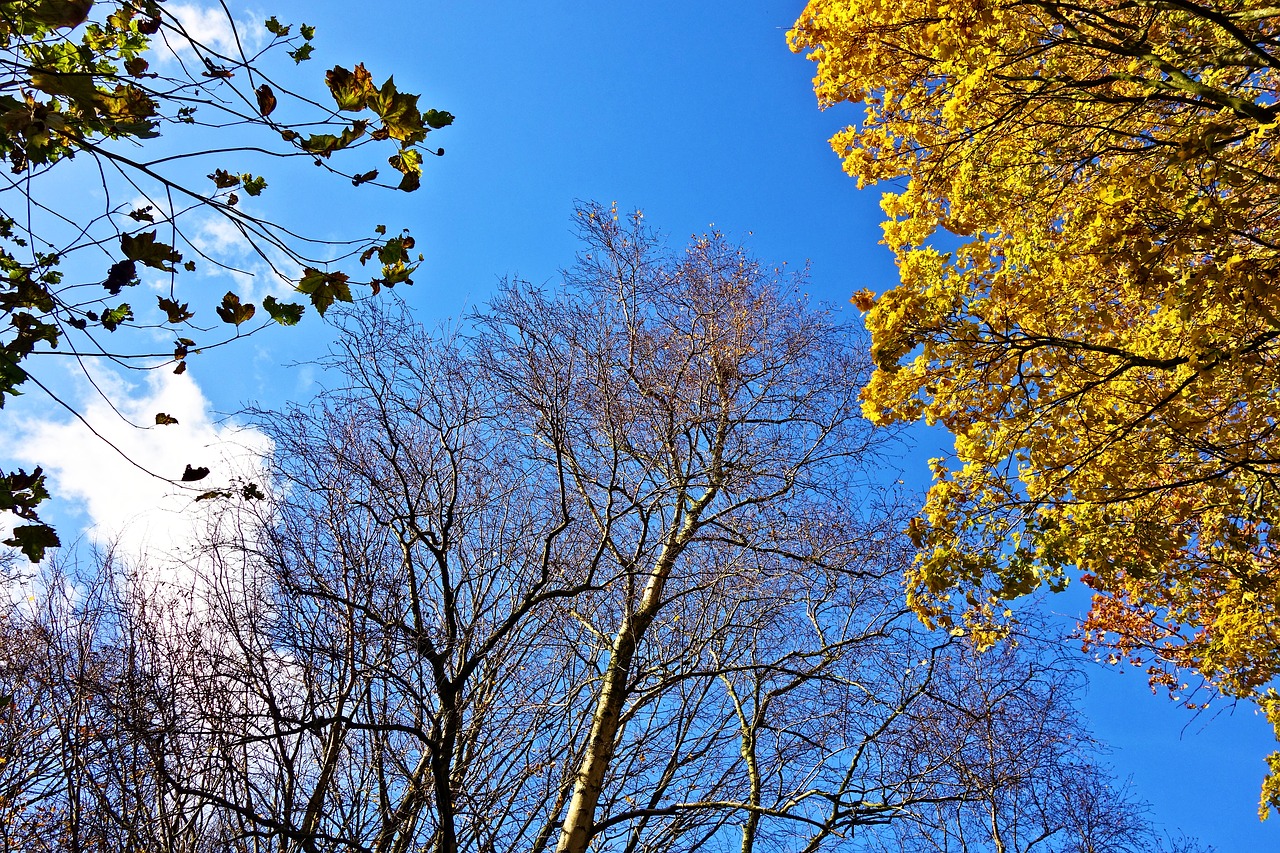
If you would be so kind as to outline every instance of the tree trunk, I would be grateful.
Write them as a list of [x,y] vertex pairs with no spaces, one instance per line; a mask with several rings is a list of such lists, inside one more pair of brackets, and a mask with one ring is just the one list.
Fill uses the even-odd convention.
[[632,665],[640,642],[660,609],[664,586],[677,559],[696,531],[698,517],[713,496],[715,490],[709,490],[690,509],[679,529],[658,557],[641,596],[639,606],[623,620],[614,640],[593,719],[588,745],[579,769],[555,853],[585,853],[593,836],[594,820],[604,778],[613,756],[621,711],[627,694]]

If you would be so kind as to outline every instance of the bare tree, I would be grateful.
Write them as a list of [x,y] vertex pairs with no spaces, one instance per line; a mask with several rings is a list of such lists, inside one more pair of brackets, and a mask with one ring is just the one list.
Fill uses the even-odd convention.
[[1137,798],[1128,784],[1117,783],[1105,762],[1105,747],[1092,737],[1081,718],[1077,700],[1086,683],[1080,668],[1061,643],[1045,639],[1053,633],[1033,620],[1020,632],[980,655],[966,648],[934,663],[923,701],[908,713],[916,749],[935,758],[941,775],[965,796],[911,808],[877,835],[867,849],[889,853],[1034,853],[1196,853],[1207,850],[1193,839],[1161,837],[1152,827],[1147,805]]
[[[115,622],[86,643],[104,670],[17,672],[0,685],[34,708],[30,684],[74,685],[106,725],[95,749],[138,758],[110,774],[70,761],[67,779],[93,779],[100,803],[146,803],[132,811],[102,808],[91,821],[137,850],[387,851],[628,851],[827,849],[888,839],[886,827],[926,837],[953,825],[952,812],[1012,792],[1019,758],[977,738],[982,731],[1034,740],[1054,722],[1025,713],[1060,674],[1031,654],[1006,667],[978,667],[955,638],[925,633],[901,601],[902,513],[874,482],[881,451],[856,412],[867,360],[859,337],[804,301],[797,280],[766,269],[715,234],[671,257],[640,222],[591,205],[578,211],[585,249],[557,292],[513,281],[463,333],[436,335],[373,305],[348,313],[327,389],[312,404],[257,416],[275,443],[273,492],[258,518],[230,512],[214,531],[180,596],[116,575],[94,579]],[[54,607],[30,625],[86,623]],[[71,783],[57,782],[48,796],[71,803]]]
[[[121,574],[110,552],[95,554],[90,575],[75,575],[73,568],[53,561],[27,596],[8,604],[0,621],[0,695],[7,697],[7,711],[0,720],[0,851],[201,850],[217,848],[216,816],[209,812],[207,804],[167,785],[159,767],[184,760],[191,741],[177,736],[180,718],[186,726],[191,708],[174,683],[185,668],[171,654],[184,647],[184,622],[191,623],[190,607],[142,596],[139,587]],[[159,733],[152,740],[135,737],[140,728]]]

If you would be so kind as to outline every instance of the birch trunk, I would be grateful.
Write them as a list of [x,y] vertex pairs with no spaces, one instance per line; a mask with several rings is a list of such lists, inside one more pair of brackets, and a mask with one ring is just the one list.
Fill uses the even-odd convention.
[[702,496],[689,510],[677,533],[668,542],[657,559],[635,610],[625,617],[615,637],[597,701],[587,748],[578,770],[573,790],[555,853],[585,853],[593,836],[594,822],[605,775],[613,757],[621,712],[628,692],[628,683],[638,646],[660,609],[665,584],[677,559],[695,533],[701,512],[715,495],[714,488]]

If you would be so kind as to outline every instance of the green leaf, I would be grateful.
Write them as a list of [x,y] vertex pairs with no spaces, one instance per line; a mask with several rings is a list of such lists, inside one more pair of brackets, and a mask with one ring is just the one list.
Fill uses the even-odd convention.
[[42,467],[36,467],[29,475],[23,468],[0,476],[0,511],[9,511],[26,520],[36,520],[35,506],[47,499],[49,495]]
[[109,27],[119,31],[128,31],[130,22],[134,14],[134,10],[131,6],[126,6],[118,9],[111,14],[107,16],[107,23]]
[[376,245],[365,250],[359,258],[362,266],[376,254],[382,265],[382,277],[371,282],[376,295],[381,286],[391,287],[400,283],[412,284],[411,275],[418,266],[409,264],[409,250],[415,246],[415,239],[406,232],[403,236],[390,239],[380,246]]
[[275,16],[271,16],[264,24],[265,29],[275,37],[285,37],[289,34],[291,27],[288,25],[281,24]]
[[0,408],[3,408],[5,396],[21,396],[21,392],[16,390],[17,386],[26,381],[29,375],[18,364],[18,358],[10,353],[0,350]]
[[325,273],[309,267],[304,270],[304,276],[296,287],[297,291],[310,295],[312,303],[322,316],[335,301],[352,302],[348,276],[340,272]]
[[452,114],[446,111],[438,111],[434,109],[429,109],[423,116],[426,124],[433,129],[440,129],[450,125],[454,122],[455,118]]
[[294,50],[288,52],[288,54],[297,64],[310,59],[313,49],[313,45],[309,42]]
[[385,131],[393,138],[405,145],[412,145],[425,139],[427,132],[422,116],[417,107],[418,95],[399,93],[395,86],[393,78],[388,78],[370,105],[382,120]]
[[110,130],[113,135],[133,136],[140,138],[152,138],[159,135],[154,123],[150,120],[158,113],[158,104],[142,89],[132,85],[118,85],[111,92],[97,91],[95,95],[95,103],[99,111],[112,122]]
[[237,295],[232,292],[228,292],[224,295],[221,305],[216,308],[217,313],[224,322],[238,326],[252,318],[257,310],[252,303],[242,303]]
[[363,136],[368,126],[368,122],[364,120],[357,120],[352,122],[351,126],[343,131],[339,138],[339,148],[346,148],[357,139]]
[[326,83],[337,105],[339,110],[358,112],[366,108],[371,100],[379,94],[372,81],[372,77],[362,64],[358,64],[353,71],[349,71],[341,66],[337,66],[326,72]]
[[245,173],[241,176],[242,186],[247,195],[254,197],[259,196],[267,186],[266,179],[260,176],[256,177],[249,173]]
[[57,535],[52,527],[39,521],[35,507],[50,497],[41,467],[37,467],[29,474],[22,469],[0,476],[0,511],[9,511],[20,518],[33,523],[14,527],[12,538],[5,540],[4,544],[19,548],[25,556],[33,562],[37,562],[43,558],[46,549],[60,545]]
[[402,173],[402,178],[397,188],[410,193],[419,188],[420,183],[422,156],[418,150],[411,148],[407,148],[402,150],[388,159],[390,165]]
[[277,323],[284,326],[294,326],[300,321],[305,309],[303,305],[292,303],[280,303],[274,297],[269,295],[263,299],[263,306],[273,320]]
[[157,240],[157,234],[155,230],[134,235],[122,235],[120,242],[121,250],[128,259],[140,262],[147,266],[168,272],[175,272],[171,264],[182,260],[182,255],[171,246]]
[[406,148],[391,157],[388,162],[395,168],[403,173],[420,173],[421,169],[422,157],[421,153],[417,149],[411,148]]
[[66,98],[92,110],[96,109],[95,102],[99,94],[94,84],[93,75],[85,73],[64,73],[48,70],[32,70],[29,81],[33,87],[50,95]]
[[300,143],[303,150],[327,158],[338,146],[338,137],[332,134],[313,134]]
[[33,281],[29,276],[31,271],[23,266],[10,271],[10,276],[7,286],[12,289],[7,291],[0,286],[0,311],[10,311],[21,308],[32,308],[45,313],[55,311],[55,301],[46,283]]
[[5,350],[22,358],[34,351],[36,344],[42,340],[47,342],[52,348],[56,348],[61,334],[58,326],[44,321],[27,312],[18,312],[10,317],[10,326],[16,330],[16,335],[4,346]]
[[116,307],[105,310],[101,316],[101,325],[108,331],[115,331],[120,324],[133,319],[133,314],[130,306],[126,303],[123,303]]
[[304,23],[300,28],[300,32],[304,40],[311,41],[315,35],[315,27]]
[[416,243],[415,239],[406,233],[402,236],[388,240],[378,252],[380,261],[384,264],[394,264],[408,261],[408,251],[415,247]]
[[53,527],[43,523],[15,526],[12,538],[4,540],[4,544],[18,548],[28,560],[34,563],[41,561],[45,555],[47,549],[59,547],[61,543]]
[[92,0],[36,0],[36,2],[24,4],[20,14],[33,22],[45,25],[54,29],[73,28],[84,22],[92,5]]

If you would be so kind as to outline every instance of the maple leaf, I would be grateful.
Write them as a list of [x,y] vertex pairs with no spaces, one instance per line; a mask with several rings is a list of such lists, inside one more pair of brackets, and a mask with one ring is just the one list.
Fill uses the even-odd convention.
[[304,306],[294,303],[281,303],[269,294],[263,301],[263,306],[274,322],[287,326],[297,325],[304,313]]
[[163,297],[157,297],[160,309],[165,312],[168,322],[172,324],[177,324],[182,323],[194,316],[194,313],[190,311],[188,303],[179,303],[174,300]]
[[408,147],[424,140],[428,131],[424,123],[422,115],[417,107],[418,95],[402,93],[396,89],[393,78],[388,78],[381,88],[372,99],[370,105],[382,120],[383,127],[390,137]]
[[182,261],[182,255],[171,246],[158,240],[155,230],[132,235],[122,235],[120,239],[121,250],[127,259],[140,262],[147,266],[168,272],[174,272],[171,264]]
[[322,316],[335,301],[351,302],[352,298],[347,275],[340,272],[326,273],[309,267],[304,270],[303,277],[296,287],[298,291],[309,295],[314,306]]
[[362,111],[378,93],[373,84],[371,76],[362,63],[357,65],[351,72],[341,66],[336,66],[325,74],[326,83],[339,109],[356,112]]
[[224,296],[221,304],[215,309],[220,318],[226,323],[238,326],[252,318],[256,312],[255,306],[251,303],[242,303],[237,294],[229,291]]

